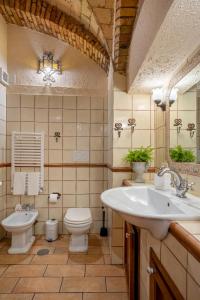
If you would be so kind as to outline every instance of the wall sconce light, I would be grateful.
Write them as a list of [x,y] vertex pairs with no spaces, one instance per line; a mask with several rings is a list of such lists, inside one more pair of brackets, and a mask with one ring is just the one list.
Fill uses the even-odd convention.
[[60,132],[56,132],[55,131],[54,136],[56,140],[57,143],[58,141],[58,140],[61,136]]
[[45,81],[47,86],[51,86],[51,83],[55,82],[54,74],[62,74],[61,65],[60,61],[59,60],[55,60],[53,55],[52,52],[44,52],[42,59],[39,59],[38,64],[38,74],[44,73],[43,81]]
[[122,123],[115,123],[115,125],[114,130],[118,132],[118,136],[120,139],[121,135],[121,131],[123,130]]
[[[152,98],[156,105],[162,109],[162,111],[166,111],[166,101],[164,101],[164,93],[162,88],[156,88],[152,90]],[[171,91],[169,98],[169,106],[171,107],[173,103],[177,100],[177,96],[178,90],[177,88],[173,88]]]
[[174,123],[173,127],[174,125],[177,129],[177,133],[181,133],[180,132],[182,125],[182,119],[176,118],[178,119],[174,119]]
[[195,130],[195,124],[193,123],[188,123],[187,127],[187,131],[191,132],[190,133],[190,137],[193,138],[196,128]]
[[163,102],[163,89],[161,88],[154,88],[152,91],[152,98],[156,105],[162,109],[162,111],[165,111],[166,109],[166,103]]
[[131,129],[131,133],[135,132],[134,131],[134,129],[136,125],[136,120],[133,118],[129,118],[128,121],[128,125]]
[[178,88],[172,88],[169,98],[169,106],[171,107],[173,103],[177,100],[178,94]]

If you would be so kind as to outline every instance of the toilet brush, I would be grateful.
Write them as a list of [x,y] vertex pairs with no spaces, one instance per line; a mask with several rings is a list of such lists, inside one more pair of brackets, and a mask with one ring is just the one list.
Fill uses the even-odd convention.
[[102,208],[103,212],[102,210],[103,225],[100,230],[100,236],[107,236],[108,234],[107,228],[105,226],[105,211],[103,206]]

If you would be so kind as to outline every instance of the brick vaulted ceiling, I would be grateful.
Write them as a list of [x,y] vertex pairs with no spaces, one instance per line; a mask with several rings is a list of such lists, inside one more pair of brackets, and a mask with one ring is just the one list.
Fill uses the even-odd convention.
[[68,14],[56,6],[44,0],[0,0],[0,12],[8,23],[19,25],[50,35],[68,43],[72,46],[78,49],[83,53],[92,59],[103,69],[108,73],[109,65],[109,55],[106,49],[95,35],[90,31],[80,22],[74,17],[72,15]]
[[132,34],[133,29],[137,14],[139,10],[138,7],[142,5],[143,0],[88,0],[89,4],[90,4],[103,33],[114,62],[115,71],[116,71],[126,76],[126,69],[128,60],[129,48],[131,40]]
[[[134,25],[138,11],[139,0],[116,0],[115,13],[115,31],[113,55],[114,59],[114,65],[116,70],[120,73],[124,75],[126,74],[126,69],[128,60],[129,48],[131,40],[132,33]],[[142,2],[141,0],[140,3]]]
[[[0,0],[0,12],[8,23],[26,27],[55,37],[65,42],[78,49],[98,64],[103,69],[108,72],[111,55],[114,61],[115,70],[122,74],[126,74],[126,68],[128,57],[128,52],[134,23],[136,18],[137,8],[139,0]],[[115,27],[113,31],[113,23]]]

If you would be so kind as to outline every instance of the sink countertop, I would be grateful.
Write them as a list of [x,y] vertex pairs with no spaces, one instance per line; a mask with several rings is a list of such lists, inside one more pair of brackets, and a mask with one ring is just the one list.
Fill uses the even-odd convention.
[[[187,250],[192,253],[199,262],[200,260],[200,221],[176,221],[178,222],[173,222],[170,226],[169,231]],[[124,179],[123,181],[123,185],[126,186],[144,185],[144,183],[139,184],[134,182],[133,180]],[[153,183],[149,181],[146,181],[146,184],[151,184]]]

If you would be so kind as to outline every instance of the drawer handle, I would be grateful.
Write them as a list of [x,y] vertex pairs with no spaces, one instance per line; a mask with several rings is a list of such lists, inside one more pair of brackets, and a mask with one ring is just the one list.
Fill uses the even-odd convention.
[[152,274],[156,273],[156,270],[155,269],[151,267],[147,267],[147,273],[151,275]]
[[125,237],[126,235],[126,239],[130,238],[131,235],[129,235],[131,234],[126,232]]

